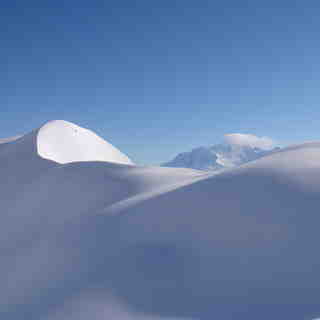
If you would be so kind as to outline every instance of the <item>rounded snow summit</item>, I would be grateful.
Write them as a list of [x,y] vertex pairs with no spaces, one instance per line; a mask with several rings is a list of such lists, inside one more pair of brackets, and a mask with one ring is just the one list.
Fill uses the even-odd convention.
[[39,156],[45,159],[54,161],[63,164],[74,162],[93,161],[101,161],[117,163],[121,164],[132,165],[133,163],[128,157],[112,145],[91,131],[66,121],[60,120],[55,120],[47,123],[38,130],[37,141],[37,148]]

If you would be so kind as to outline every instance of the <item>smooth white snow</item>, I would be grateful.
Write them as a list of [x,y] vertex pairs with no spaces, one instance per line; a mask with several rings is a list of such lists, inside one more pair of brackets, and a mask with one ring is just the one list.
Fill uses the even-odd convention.
[[[95,161],[77,162],[86,157],[78,150],[91,141],[92,134],[75,136],[70,131],[74,126],[60,121],[51,123],[42,133],[37,130],[0,148],[0,319],[17,320],[72,320],[165,319],[230,320],[237,319],[254,320],[313,319],[320,311],[320,257],[318,253],[320,216],[320,143],[311,143],[288,148],[235,169],[214,175],[186,169],[145,167],[116,163],[114,158],[98,162],[97,154],[90,149]],[[55,136],[67,131],[68,148],[62,148]],[[37,153],[43,147],[50,161]],[[85,145],[81,141],[82,137],[87,137]]]
[[98,136],[90,130],[80,127],[72,123],[60,120],[56,120],[48,123],[41,127],[38,133],[37,146],[39,155],[45,159],[48,159],[62,164],[74,162],[89,161],[104,161],[132,165],[132,161],[125,155],[109,143]]

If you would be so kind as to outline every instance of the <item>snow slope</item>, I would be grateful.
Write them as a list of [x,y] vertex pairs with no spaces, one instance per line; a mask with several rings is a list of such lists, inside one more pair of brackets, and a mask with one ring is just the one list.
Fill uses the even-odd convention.
[[[45,159],[38,154],[38,129],[0,148],[0,258],[0,319],[62,320],[117,319],[133,320],[184,319],[255,320],[314,319],[320,316],[320,256],[318,252],[320,215],[320,143],[312,143],[288,148],[237,168],[215,175],[187,169],[144,167],[98,160],[66,163]],[[46,143],[55,139],[47,133]],[[69,159],[62,154],[59,161]]]
[[0,144],[3,144],[11,142],[16,140],[22,136],[16,136],[12,137],[4,138],[0,139]]
[[69,122],[60,120],[56,121],[52,121],[41,127],[38,133],[37,142],[38,153],[42,157],[62,164],[66,163],[84,161],[105,161],[126,164],[132,164],[131,160],[117,149],[91,131],[80,127]]

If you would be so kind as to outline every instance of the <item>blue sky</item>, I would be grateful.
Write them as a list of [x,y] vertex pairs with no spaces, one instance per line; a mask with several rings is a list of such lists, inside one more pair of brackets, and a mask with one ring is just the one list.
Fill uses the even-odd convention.
[[269,136],[283,144],[320,139],[320,36],[320,1],[250,1],[156,0],[62,1],[26,1],[2,0],[0,6],[0,65],[0,138],[28,131],[51,119],[64,119],[92,129],[125,152],[137,163],[159,163],[170,159],[177,153],[202,145],[209,145],[221,141],[223,134],[237,132]]

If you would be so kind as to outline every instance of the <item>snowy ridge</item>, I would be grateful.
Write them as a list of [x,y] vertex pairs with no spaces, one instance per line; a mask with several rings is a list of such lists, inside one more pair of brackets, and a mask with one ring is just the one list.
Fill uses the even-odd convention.
[[[318,252],[320,215],[320,143],[316,142],[290,147],[227,171],[213,174],[189,169],[144,167],[115,162],[126,158],[110,152],[100,161],[101,145],[92,134],[75,136],[71,131],[78,127],[60,121],[0,146],[0,319],[17,320],[27,319],[34,320],[174,320],[233,320],[235,314],[244,320],[289,320],[316,319],[319,315],[320,278],[319,274],[320,258]],[[91,142],[100,147],[84,155],[78,151]],[[61,148],[61,132],[67,132],[67,147]],[[88,161],[92,156],[95,161]]]
[[1,138],[0,140],[0,144],[3,144],[11,142],[16,140],[20,138],[22,136],[13,136],[15,137]]
[[131,160],[117,149],[106,141],[101,138],[91,131],[80,127],[72,123],[60,120],[52,121],[41,127],[38,133],[37,144],[38,152],[41,157],[63,164],[72,162],[89,161],[104,161],[125,164],[133,164]]
[[161,165],[165,167],[186,168],[207,171],[218,171],[223,169],[236,167],[255,160],[280,150],[279,148],[274,148],[270,150],[264,150],[256,147],[248,146],[238,146],[226,144],[220,144],[209,147],[202,147],[196,148],[189,152],[180,153],[172,160]]

